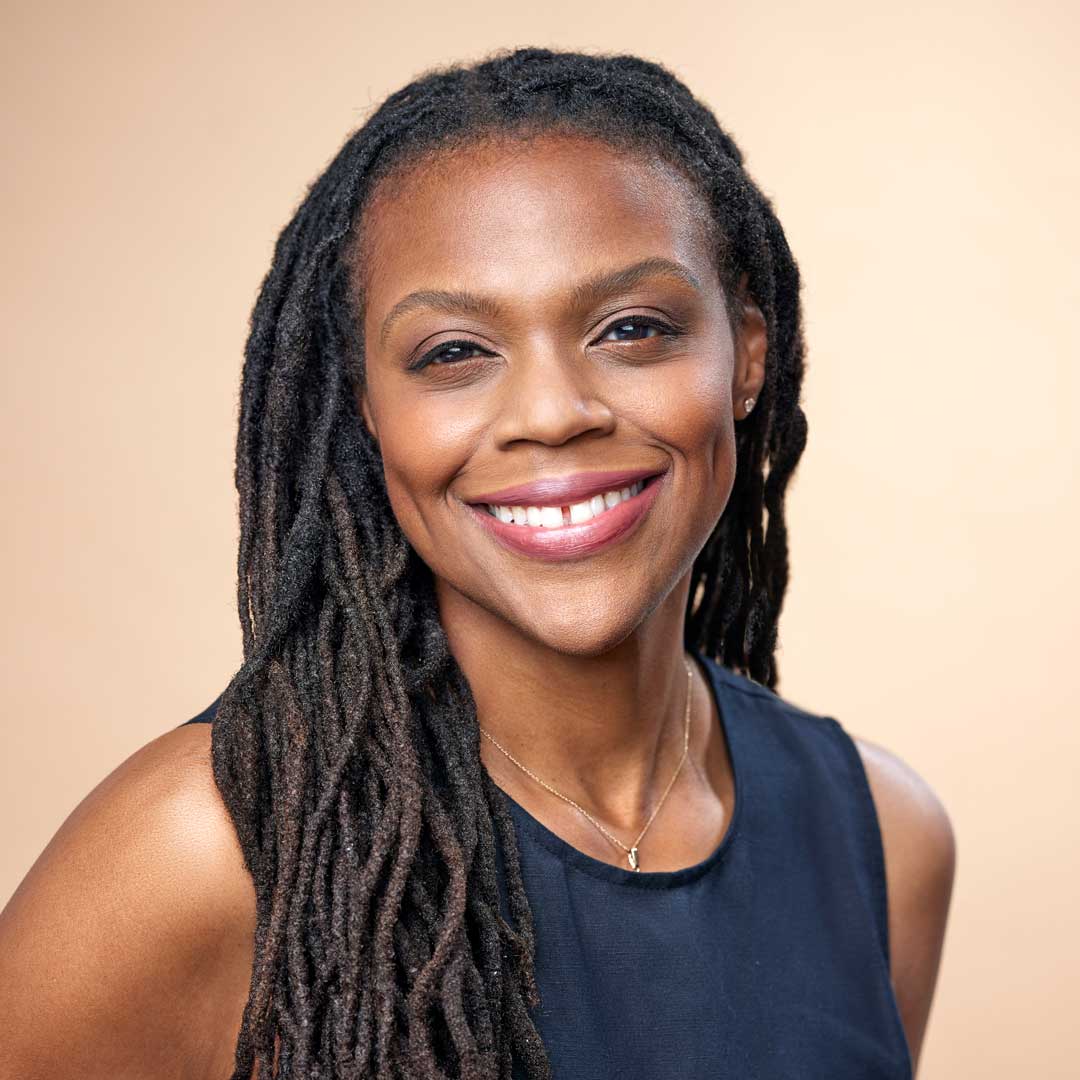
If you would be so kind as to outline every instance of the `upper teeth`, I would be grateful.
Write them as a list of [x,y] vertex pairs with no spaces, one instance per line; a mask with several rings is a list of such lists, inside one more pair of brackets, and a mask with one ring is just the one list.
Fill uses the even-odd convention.
[[587,521],[639,493],[644,486],[645,481],[639,481],[627,487],[606,492],[579,503],[553,507],[533,506],[509,506],[484,504],[489,513],[506,523],[545,527],[555,527]]

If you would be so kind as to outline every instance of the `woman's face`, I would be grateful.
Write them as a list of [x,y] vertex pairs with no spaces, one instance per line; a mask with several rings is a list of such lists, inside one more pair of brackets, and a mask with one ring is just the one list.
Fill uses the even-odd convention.
[[[363,289],[366,380],[360,403],[365,422],[381,449],[389,498],[405,536],[435,575],[441,610],[450,602],[471,604],[560,652],[594,654],[611,648],[640,626],[688,572],[728,501],[735,472],[733,407],[759,392],[764,370],[765,324],[751,303],[738,348],[734,343],[714,260],[706,205],[681,177],[663,163],[581,136],[551,133],[525,141],[487,140],[442,155],[378,187],[361,220],[357,287]],[[589,473],[628,472],[658,477],[624,502],[630,478],[589,477],[577,491],[551,486],[523,495],[503,495],[502,489]],[[484,504],[506,508],[498,519]]]

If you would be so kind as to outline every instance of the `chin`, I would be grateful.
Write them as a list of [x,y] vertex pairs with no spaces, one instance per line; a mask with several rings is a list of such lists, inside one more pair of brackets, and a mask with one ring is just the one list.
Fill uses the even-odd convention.
[[557,615],[550,613],[534,614],[526,625],[518,625],[521,632],[561,655],[588,658],[602,656],[616,648],[644,621],[644,613],[637,619],[624,608],[598,613],[594,608],[585,618],[575,608]]

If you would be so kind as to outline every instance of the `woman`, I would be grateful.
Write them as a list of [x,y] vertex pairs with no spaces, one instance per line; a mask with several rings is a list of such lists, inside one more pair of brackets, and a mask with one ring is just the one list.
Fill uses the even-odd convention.
[[239,599],[245,663],[206,713],[154,740],[108,777],[67,820],[11,901],[0,925],[5,1077],[624,1077],[897,1078],[913,1075],[929,1013],[951,894],[955,851],[948,816],[927,784],[891,754],[777,695],[776,631],[789,573],[783,495],[806,442],[799,276],[778,220],[710,111],[664,68],[637,58],[522,49],[428,73],[389,98],[345,144],[282,233],[254,312],[244,367],[236,472],[240,500]]

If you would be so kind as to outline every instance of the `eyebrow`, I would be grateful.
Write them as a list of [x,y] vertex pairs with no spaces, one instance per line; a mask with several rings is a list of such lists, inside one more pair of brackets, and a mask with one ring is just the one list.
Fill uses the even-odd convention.
[[[649,278],[665,276],[678,278],[700,292],[703,286],[695,275],[680,263],[657,255],[613,271],[603,272],[576,284],[569,293],[573,304],[584,306],[618,292],[627,290]],[[393,323],[407,313],[420,308],[429,308],[449,314],[467,314],[493,318],[498,317],[502,310],[498,302],[490,297],[461,290],[421,289],[408,294],[391,309],[384,320],[380,334],[380,344],[384,343]]]

